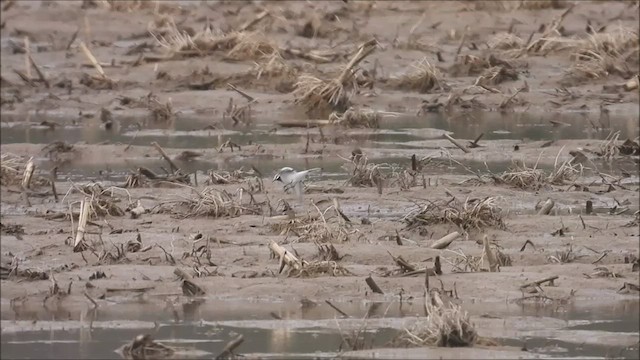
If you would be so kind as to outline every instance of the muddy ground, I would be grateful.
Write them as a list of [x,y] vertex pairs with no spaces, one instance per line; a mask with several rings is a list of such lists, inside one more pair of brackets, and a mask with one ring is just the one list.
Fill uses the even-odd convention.
[[[178,156],[186,150],[196,150],[205,161],[248,160],[259,170],[272,160],[305,158],[344,159],[344,179],[311,178],[303,203],[272,180],[274,173],[220,174],[204,204],[200,204],[208,175],[202,172],[188,185],[146,180],[141,188],[120,182],[89,188],[86,181],[56,180],[57,201],[52,197],[46,168],[104,164],[105,168],[127,159],[160,158],[155,147],[117,143],[76,143],[69,152],[60,146],[48,153],[43,144],[2,143],[2,153],[20,157],[2,166],[2,320],[35,320],[48,317],[54,307],[57,320],[80,320],[75,308],[91,308],[92,302],[129,301],[143,291],[148,308],[163,307],[167,298],[177,304],[186,297],[173,271],[178,267],[192,276],[208,298],[277,301],[422,301],[424,274],[404,276],[392,257],[401,257],[417,269],[432,266],[439,255],[443,272],[430,285],[458,292],[456,301],[476,317],[501,304],[528,302],[552,307],[613,304],[638,297],[638,218],[638,155],[623,155],[619,147],[627,137],[638,142],[638,71],[638,2],[579,2],[574,8],[567,2],[418,2],[194,2],[168,3],[76,1],[26,2],[2,1],[2,126],[83,127],[116,132],[131,118],[140,132],[148,128],[176,129],[181,119],[195,119],[211,138],[212,147],[198,149],[164,148],[180,168],[188,162]],[[328,119],[328,114],[312,113],[290,93],[302,73],[332,80],[365,40],[377,39],[379,47],[361,63],[363,84],[350,100],[354,108],[426,116],[433,110],[459,124],[470,121],[469,112],[538,113],[562,127],[561,112],[584,112],[584,127],[601,135],[592,138],[543,140],[482,140],[466,154],[442,137],[443,130],[421,130],[423,139],[412,143],[416,148],[381,148],[352,134],[375,134],[377,129],[349,129],[336,125],[310,129],[278,127],[279,120]],[[267,65],[272,58],[222,47],[171,52],[155,38],[170,39],[172,21],[182,33],[226,33],[243,29],[263,34],[281,50],[286,71],[276,72]],[[404,168],[384,169],[382,187],[366,173],[362,186],[344,185],[354,167],[349,159],[355,146],[361,148],[372,164],[380,157],[405,156]],[[225,146],[229,130],[273,123],[274,133],[300,134],[296,142],[284,144],[242,144],[235,150]],[[466,161],[513,161],[529,165],[519,175],[532,174],[536,162],[546,173],[522,186],[506,181],[503,173],[488,174],[465,168]],[[581,41],[605,33],[619,41],[635,36],[635,46],[599,53],[602,62],[580,60]],[[424,56],[438,71],[436,85],[409,90],[397,80]],[[73,252],[81,199],[81,191],[95,199],[82,251]],[[308,262],[311,270],[279,272],[281,259],[272,256],[268,246],[273,241]],[[19,185],[25,163],[32,155],[38,165],[27,202]],[[507,258],[497,272],[490,272],[482,237]],[[609,117],[621,119],[626,136],[604,147]],[[446,250],[431,249],[433,242],[457,230],[461,235]],[[416,225],[411,211],[432,205],[435,215]],[[490,201],[480,216],[455,217],[478,204],[477,199]],[[558,275],[552,286],[523,290],[520,285]],[[233,112],[248,102],[242,95],[227,88],[229,82],[256,99],[245,111]],[[80,47],[83,41],[105,72],[100,76]],[[541,203],[550,198],[555,204],[549,215],[537,214]],[[385,294],[372,293],[364,278],[371,275]],[[25,70],[25,37],[31,57],[42,75],[33,67]],[[141,310],[107,307],[124,318]],[[504,61],[481,63],[479,70],[468,63],[493,56]],[[331,243],[338,253],[329,258],[318,247]],[[508,74],[504,78],[489,80],[491,69]],[[411,171],[411,157],[428,158]],[[284,211],[282,199],[292,205],[295,216]],[[130,214],[137,204],[145,209],[137,218]],[[307,55],[318,48],[325,52],[312,59]],[[193,206],[177,206],[175,202],[187,199]],[[344,218],[332,207],[337,198]],[[586,201],[592,201],[594,211],[587,214]],[[512,36],[508,45],[496,39]],[[386,116],[383,123],[392,124],[394,116]],[[312,268],[324,261],[325,271]],[[556,172],[568,160],[566,172]],[[54,280],[59,288],[51,299]]]

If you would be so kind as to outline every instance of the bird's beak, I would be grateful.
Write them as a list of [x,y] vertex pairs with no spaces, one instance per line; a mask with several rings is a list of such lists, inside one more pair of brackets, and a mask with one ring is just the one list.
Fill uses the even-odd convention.
[[281,180],[280,179],[280,174],[276,174],[273,179],[273,182]]

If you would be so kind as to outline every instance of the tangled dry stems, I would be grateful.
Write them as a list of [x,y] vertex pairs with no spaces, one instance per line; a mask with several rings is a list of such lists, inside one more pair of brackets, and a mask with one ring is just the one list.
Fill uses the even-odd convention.
[[21,157],[17,155],[9,153],[1,153],[0,174],[0,183],[5,186],[9,185],[13,185],[20,184],[26,163],[26,161]]
[[366,156],[360,156],[352,160],[353,170],[352,175],[348,181],[347,179],[347,184],[356,187],[376,187],[381,188],[387,178],[387,174],[382,170],[391,168],[388,164],[377,164],[369,163]]
[[219,50],[224,50],[228,51],[226,57],[233,60],[258,59],[264,56],[269,56],[280,49],[279,47],[262,33],[257,31],[253,32],[240,31],[225,33],[208,28],[193,35],[179,29],[173,20],[169,18],[165,22],[162,34],[157,31],[151,31],[151,35],[155,38],[159,45],[165,49],[169,56],[203,56]]
[[253,71],[255,73],[257,80],[263,77],[272,78],[280,77],[293,79],[298,75],[298,70],[286,61],[279,52],[276,51],[271,54],[261,57],[255,64]]
[[157,342],[148,334],[136,336],[129,344],[124,345],[121,349],[122,353],[126,358],[137,359],[162,359],[171,357],[175,353],[176,349],[166,345]]
[[359,48],[357,52],[338,77],[331,80],[326,81],[309,74],[300,75],[294,86],[293,94],[296,103],[304,106],[308,112],[326,112],[335,111],[342,112],[347,110],[350,105],[350,99],[359,89],[358,83],[355,77],[357,65],[369,55],[377,48],[377,40],[371,40],[362,44]]
[[478,335],[473,324],[470,320],[469,315],[458,305],[448,302],[446,305],[442,300],[438,291],[436,290],[425,296],[425,308],[428,314],[426,319],[417,321],[411,329],[407,329],[393,341],[394,343],[401,346],[427,346],[450,347],[472,347],[478,339]]
[[635,30],[619,26],[613,30],[608,32],[591,34],[585,39],[577,40],[572,43],[573,52],[572,56],[575,61],[567,73],[565,79],[580,83],[590,79],[597,79],[605,77],[611,74],[617,74],[625,78],[637,71],[639,63],[640,46],[638,32]]
[[417,91],[420,93],[428,93],[433,90],[444,90],[446,85],[444,81],[442,73],[424,57],[419,61],[411,65],[413,70],[404,74],[398,79],[396,81],[398,88]]
[[547,185],[564,185],[569,181],[574,182],[583,172],[583,166],[579,163],[573,164],[573,158],[564,162],[559,166],[555,165],[553,170],[548,172],[542,169],[537,169],[537,164],[532,168],[527,167],[525,162],[515,162],[511,168],[498,176],[492,175],[495,182],[501,184],[506,184],[513,187],[529,190],[537,190]]
[[454,199],[447,201],[441,201],[431,202],[416,209],[411,211],[403,217],[403,221],[407,223],[407,228],[442,223],[451,223],[463,230],[476,229],[491,227],[505,228],[500,209],[497,205],[498,199],[494,197],[487,197],[483,199],[471,199],[467,198],[464,202]]
[[82,194],[84,198],[90,199],[89,203],[90,209],[89,214],[90,218],[94,218],[107,216],[125,216],[125,211],[116,204],[122,202],[122,198],[116,196],[116,191],[126,193],[128,200],[128,204],[132,203],[131,197],[128,191],[123,188],[113,186],[106,188],[97,182],[83,185],[72,184],[64,198],[67,198],[71,193],[76,192]]
[[253,214],[260,215],[263,211],[262,204],[257,202],[251,193],[242,188],[237,189],[233,195],[225,190],[219,190],[212,187],[205,187],[202,191],[197,191],[195,188],[191,188],[193,193],[197,196],[193,198],[187,198],[163,203],[156,206],[152,211],[154,213],[168,213],[178,218],[199,217],[203,216],[216,218],[225,217],[235,217],[247,214]]
[[358,109],[351,107],[343,113],[333,112],[329,117],[330,122],[348,128],[379,128],[380,124],[380,114],[378,111],[367,109]]

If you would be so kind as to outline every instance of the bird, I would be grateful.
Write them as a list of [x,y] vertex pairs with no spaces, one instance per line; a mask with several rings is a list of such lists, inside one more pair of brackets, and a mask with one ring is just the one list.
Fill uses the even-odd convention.
[[279,181],[283,183],[285,191],[286,191],[292,188],[294,189],[299,200],[301,203],[303,200],[304,186],[303,182],[309,173],[323,170],[320,168],[314,168],[297,172],[293,168],[289,167],[283,167],[276,173],[273,179],[273,182]]

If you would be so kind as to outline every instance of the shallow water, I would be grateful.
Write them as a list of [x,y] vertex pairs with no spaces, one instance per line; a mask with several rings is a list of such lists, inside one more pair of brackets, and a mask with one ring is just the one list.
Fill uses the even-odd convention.
[[[42,114],[25,117],[4,115],[1,123],[2,131],[0,138],[2,143],[24,143],[45,144],[62,139],[70,143],[85,142],[89,144],[106,142],[145,145],[155,141],[164,147],[175,148],[209,148],[214,146],[219,135],[238,144],[259,143],[285,144],[300,141],[306,134],[304,130],[298,129],[292,133],[273,124],[263,123],[247,126],[234,126],[228,122],[217,123],[207,119],[183,116],[168,124],[151,123],[143,118],[117,117],[113,129],[107,131],[97,119],[85,119],[78,121],[82,126],[77,126],[72,116],[51,115]],[[507,139],[520,140],[587,139],[604,139],[611,132],[620,131],[620,139],[637,137],[639,131],[637,119],[632,116],[612,116],[602,119],[587,114],[547,113],[504,114],[489,112],[474,112],[448,117],[438,113],[419,116],[404,114],[393,117],[388,116],[381,120],[381,128],[355,137],[361,141],[388,143],[398,146],[407,141],[439,137],[439,135],[426,136],[415,129],[437,129],[451,132],[455,138],[474,139],[482,133],[485,140]],[[54,129],[41,125],[43,121],[59,124]],[[559,122],[563,125],[554,125],[549,121]]]
[[[13,320],[33,318],[3,310],[2,358],[95,358],[120,358],[114,351],[140,334],[151,334],[153,338],[168,345],[189,349],[183,357],[196,358],[209,358],[222,351],[227,342],[239,334],[244,336],[244,342],[235,352],[242,354],[260,354],[267,357],[282,358],[284,353],[293,358],[325,358],[336,356],[340,350],[349,350],[342,341],[344,335],[351,334],[354,330],[363,329],[366,348],[381,348],[402,331],[403,327],[412,323],[414,316],[420,316],[421,303],[405,303],[403,310],[398,303],[334,303],[349,315],[351,319],[340,319],[327,304],[315,304],[305,311],[298,304],[208,300],[201,304],[192,306],[189,310],[183,305],[183,312],[177,320],[167,311],[141,311],[138,316],[113,313],[99,308],[92,324],[85,319],[81,324],[71,323],[65,328],[65,322],[29,321],[30,329],[23,331],[13,330]],[[611,357],[631,359],[638,357],[638,345],[624,346],[598,341],[599,336],[607,337],[615,334],[637,334],[640,330],[637,319],[640,314],[637,300],[616,306],[591,308],[570,306],[559,312],[549,307],[496,305],[487,313],[500,319],[520,318],[520,324],[514,334],[495,338],[501,345],[523,347],[532,353],[547,355],[554,358],[573,357]],[[545,328],[535,320],[554,317],[566,322],[553,336],[530,336],[525,330]],[[253,307],[263,310],[256,314],[246,310]],[[363,320],[367,313],[370,320]],[[266,312],[272,308],[271,316]]]

